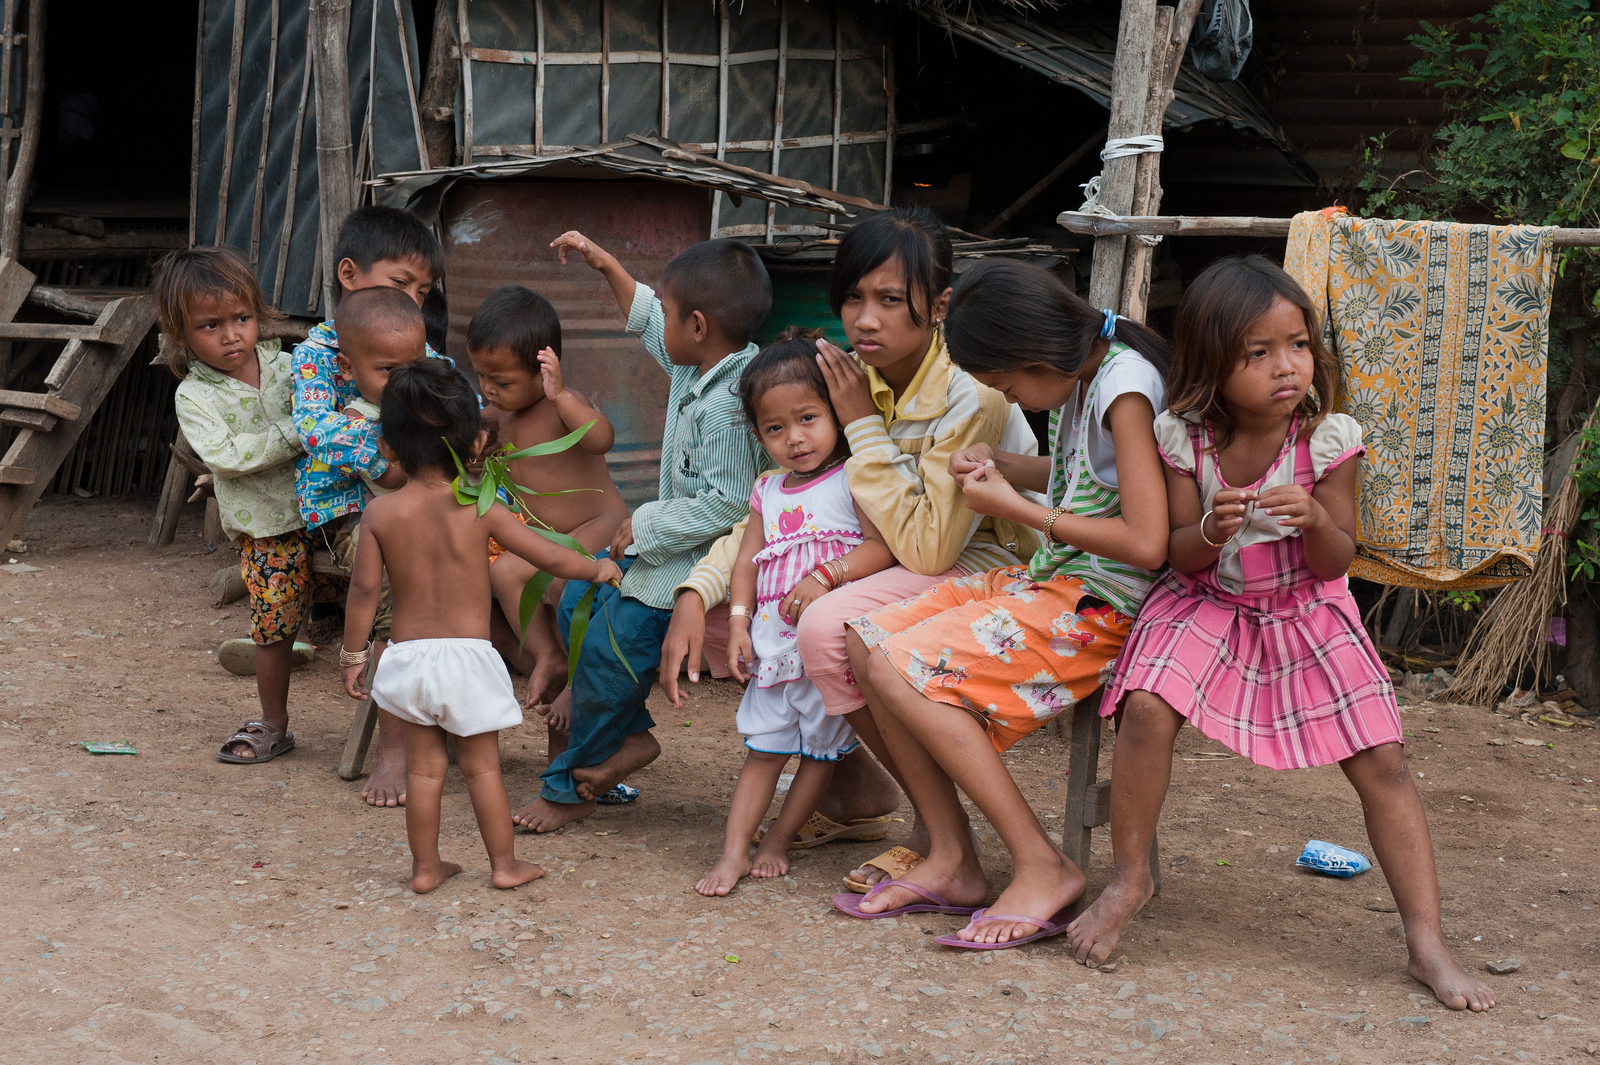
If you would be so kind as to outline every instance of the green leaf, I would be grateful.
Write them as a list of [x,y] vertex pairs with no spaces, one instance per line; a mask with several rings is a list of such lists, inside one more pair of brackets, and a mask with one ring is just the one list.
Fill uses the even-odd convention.
[[479,486],[477,501],[477,511],[480,518],[486,515],[493,506],[497,498],[497,487],[495,475],[491,468],[486,467],[482,481]]
[[506,482],[506,486],[515,490],[522,495],[538,497],[549,497],[575,493],[590,492],[600,492],[604,490],[593,488],[578,488],[555,491],[539,492],[513,482]]
[[637,683],[639,678],[627,660],[615,638],[614,631],[610,625],[608,615],[606,619],[607,633],[613,653],[629,673],[631,678]]
[[569,663],[568,684],[572,684],[583,642],[587,633],[592,609],[598,590],[598,586],[591,584],[577,603],[573,613],[568,636],[569,652]]
[[536,571],[525,584],[519,604],[519,621],[521,631],[525,637],[541,600],[553,581],[553,575],[543,571]]
[[529,526],[532,531],[552,542],[576,552],[587,558],[593,558],[586,548],[572,536],[545,528]]
[[553,441],[531,446],[499,456],[506,461],[510,461],[559,453],[567,450],[578,442],[596,422],[592,420],[565,436]]
[[463,482],[463,475],[459,475],[451,481],[452,490],[458,503],[464,506],[469,506],[475,504],[478,494],[478,486]]

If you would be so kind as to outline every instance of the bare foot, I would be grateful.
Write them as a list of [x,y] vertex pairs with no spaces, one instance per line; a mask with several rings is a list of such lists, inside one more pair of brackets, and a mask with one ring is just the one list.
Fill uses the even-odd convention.
[[598,765],[574,769],[572,773],[578,795],[587,800],[596,800],[634,772],[653,761],[661,753],[660,745],[650,732],[642,732],[628,736],[617,752]]
[[1140,865],[1141,875],[1136,882],[1129,882],[1119,875],[1115,876],[1090,907],[1072,922],[1067,933],[1067,939],[1077,961],[1088,966],[1096,967],[1104,963],[1115,949],[1125,925],[1153,897],[1154,885],[1146,866]]
[[362,797],[370,805],[380,807],[404,806],[406,801],[406,768],[404,747],[400,745],[385,746],[379,745],[374,768],[362,790]]
[[[913,883],[938,895],[955,905],[979,905],[988,894],[988,885],[981,867],[975,858],[969,863],[949,864],[941,861],[937,862],[930,857],[902,878],[902,882]],[[876,913],[906,905],[926,902],[925,897],[895,885],[860,903],[863,913]]]
[[545,876],[545,872],[540,866],[520,860],[515,860],[505,868],[492,871],[491,883],[496,889],[511,889]]
[[742,855],[725,855],[695,885],[695,890],[704,896],[724,896],[730,893],[740,879],[751,872],[752,865],[749,859]]
[[[1019,873],[988,910],[994,913],[1052,919],[1079,898],[1086,888],[1086,879],[1081,870],[1061,855],[1058,862],[1049,869]],[[1040,926],[1030,923],[999,920],[985,920],[958,932],[959,937],[968,942],[1003,943],[1033,935],[1040,931]]]
[[1413,943],[1408,968],[1409,974],[1430,988],[1442,1004],[1453,1010],[1469,1009],[1474,1012],[1487,1011],[1496,1004],[1494,992],[1488,985],[1469,974],[1458,965],[1443,944],[1425,947]]
[[594,811],[596,804],[592,800],[577,804],[555,803],[539,797],[512,814],[512,820],[515,825],[541,833],[553,831],[572,821],[586,817]]
[[763,844],[757,851],[750,869],[751,876],[764,878],[776,877],[786,875],[789,869],[789,865],[786,847],[782,849],[774,848],[770,850]]
[[568,663],[565,656],[558,652],[551,654],[541,654],[532,668],[526,690],[535,697],[532,701],[541,704],[550,704],[566,687]]
[[430,892],[455,875],[461,872],[461,868],[458,864],[442,861],[432,866],[424,866],[421,862],[413,862],[412,890],[419,895]]

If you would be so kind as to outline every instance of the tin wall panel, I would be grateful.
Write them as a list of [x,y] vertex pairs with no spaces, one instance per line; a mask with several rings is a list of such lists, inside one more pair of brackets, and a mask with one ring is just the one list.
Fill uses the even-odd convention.
[[577,181],[460,181],[447,194],[440,217],[446,255],[450,311],[448,353],[468,366],[465,340],[467,324],[484,296],[507,284],[523,285],[542,294],[556,307],[563,329],[563,374],[569,386],[590,397],[615,425],[617,442],[607,459],[630,506],[655,498],[668,387],[665,375],[635,337],[625,334],[625,312],[619,308],[607,282],[573,255],[564,269],[547,245],[560,232],[576,227],[616,256],[635,278],[656,287],[662,268],[674,255],[704,238],[710,223],[709,193],[691,187],[650,182]]

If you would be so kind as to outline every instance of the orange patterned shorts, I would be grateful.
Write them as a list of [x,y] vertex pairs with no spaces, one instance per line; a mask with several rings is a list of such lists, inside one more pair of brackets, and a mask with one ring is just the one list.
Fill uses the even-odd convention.
[[1133,619],[1087,593],[1082,581],[1072,578],[1036,582],[1028,578],[1026,566],[1011,566],[972,576],[951,578],[913,598],[875,611],[850,624],[869,648],[878,648],[924,697],[966,709],[980,721],[997,751],[1005,750],[1108,682]]

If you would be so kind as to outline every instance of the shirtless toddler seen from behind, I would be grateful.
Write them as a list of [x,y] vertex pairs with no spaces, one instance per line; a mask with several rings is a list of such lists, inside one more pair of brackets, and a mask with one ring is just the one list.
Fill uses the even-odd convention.
[[[621,570],[607,559],[591,559],[552,543],[519,522],[510,510],[496,502],[485,514],[457,502],[452,486],[455,456],[474,458],[484,445],[476,396],[463,374],[438,360],[424,360],[396,369],[383,392],[380,449],[409,476],[403,488],[368,503],[351,581],[341,662],[346,692],[353,698],[371,697],[381,710],[384,725],[403,736],[407,761],[407,832],[413,859],[412,889],[422,894],[461,870],[439,857],[440,798],[448,766],[445,733],[458,737],[457,758],[490,859],[492,885],[509,889],[544,874],[537,866],[516,859],[509,805],[502,778],[497,745],[498,732],[522,723],[506,667],[489,642],[490,613],[488,543],[491,536],[526,562],[558,577],[602,582],[620,581]],[[391,642],[374,673],[370,693],[360,688],[372,624],[385,572],[393,589],[394,613]]]
[[[467,330],[468,353],[486,403],[485,417],[498,426],[499,440],[519,449],[558,440],[590,422],[595,423],[576,444],[559,453],[520,460],[511,465],[514,482],[537,493],[566,493],[555,495],[523,495],[534,516],[554,530],[571,535],[594,555],[606,548],[629,512],[610,476],[605,457],[616,435],[610,422],[587,399],[565,386],[561,370],[561,327],[554,307],[543,297],[521,286],[507,286],[492,293],[480,304]],[[565,749],[571,697],[563,693],[568,659],[557,634],[554,604],[559,602],[566,581],[558,579],[548,588],[527,633],[520,633],[519,615],[522,590],[535,570],[520,558],[507,554],[496,557],[490,576],[495,599],[535,660],[525,699],[550,726],[550,757]]]

